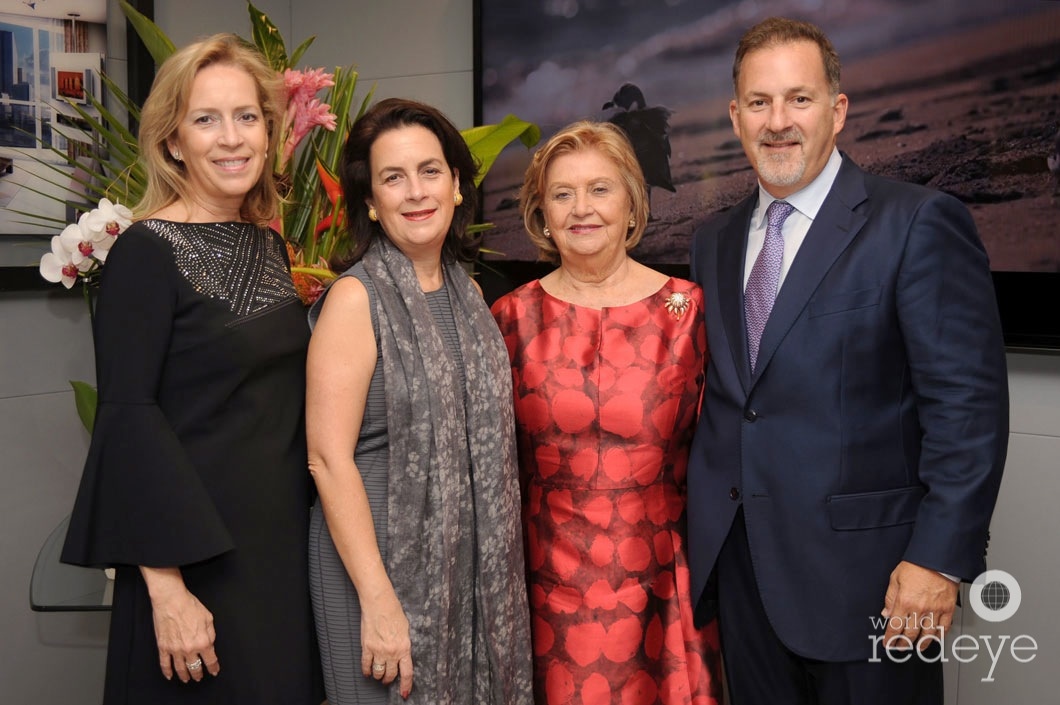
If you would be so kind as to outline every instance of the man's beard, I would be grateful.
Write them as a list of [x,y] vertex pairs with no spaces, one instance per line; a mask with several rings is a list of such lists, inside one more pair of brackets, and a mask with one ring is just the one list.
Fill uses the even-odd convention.
[[803,142],[802,137],[798,130],[793,128],[782,133],[763,132],[756,142],[759,148],[758,171],[759,179],[765,183],[781,186],[791,186],[797,184],[803,177],[806,171],[807,165],[805,154],[802,150],[797,154],[775,154],[763,153],[763,145],[767,143],[796,142],[801,146]]

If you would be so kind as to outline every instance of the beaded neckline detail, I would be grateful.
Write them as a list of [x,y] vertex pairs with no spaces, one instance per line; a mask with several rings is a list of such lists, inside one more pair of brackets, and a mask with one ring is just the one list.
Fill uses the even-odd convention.
[[145,220],[145,224],[172,247],[178,270],[196,291],[208,297],[225,302],[235,315],[244,316],[297,295],[288,269],[282,242],[270,230],[246,223],[183,223],[161,220]]

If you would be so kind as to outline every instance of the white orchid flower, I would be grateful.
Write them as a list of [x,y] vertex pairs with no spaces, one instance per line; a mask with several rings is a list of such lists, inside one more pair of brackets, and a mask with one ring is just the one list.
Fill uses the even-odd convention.
[[[78,264],[73,261],[74,253],[67,249],[61,236],[53,236],[51,240],[51,252],[42,256],[39,267],[41,276],[47,281],[55,283],[61,282],[67,289],[72,288],[80,273],[88,271],[94,264],[90,258],[80,257]],[[74,225],[69,227],[78,228]]]
[[131,225],[133,214],[130,209],[118,203],[112,203],[107,197],[100,200],[98,208],[94,209],[81,218],[82,228],[93,234],[94,242],[106,242],[106,250],[110,247],[116,237]]
[[128,209],[105,198],[100,201],[99,207],[81,215],[77,224],[68,225],[59,236],[64,246],[71,254],[72,263],[80,267],[85,259],[105,263],[108,252],[119,234],[131,224],[132,212]]
[[108,249],[99,245],[95,238],[96,234],[85,229],[84,224],[88,214],[83,214],[78,223],[69,225],[58,236],[62,246],[70,255],[71,262],[79,267],[87,260],[91,266],[93,258],[98,259],[101,251]]

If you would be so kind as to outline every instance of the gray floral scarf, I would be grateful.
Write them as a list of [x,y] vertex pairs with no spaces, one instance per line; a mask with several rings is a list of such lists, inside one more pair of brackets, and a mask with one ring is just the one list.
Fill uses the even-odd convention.
[[380,344],[386,390],[389,443],[388,518],[388,573],[409,620],[415,673],[410,699],[402,700],[397,688],[391,688],[391,704],[529,705],[533,701],[530,629],[525,581],[510,367],[503,341],[487,306],[465,271],[457,263],[444,263],[445,278],[465,367],[466,385],[460,395],[458,375],[410,261],[389,241],[382,237],[369,248],[362,261],[376,288]]

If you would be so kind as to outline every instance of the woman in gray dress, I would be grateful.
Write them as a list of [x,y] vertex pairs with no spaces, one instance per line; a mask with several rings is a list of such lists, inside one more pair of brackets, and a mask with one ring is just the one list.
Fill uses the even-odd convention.
[[479,243],[465,232],[475,212],[475,162],[458,130],[434,107],[390,98],[375,105],[354,124],[344,150],[341,174],[349,227],[357,245],[345,265],[353,264],[310,311],[313,328],[307,370],[307,427],[310,468],[319,493],[310,533],[310,581],[330,705],[394,702],[515,705],[532,703],[529,622],[523,563],[510,376],[506,350],[479,289],[460,265],[475,255]]

